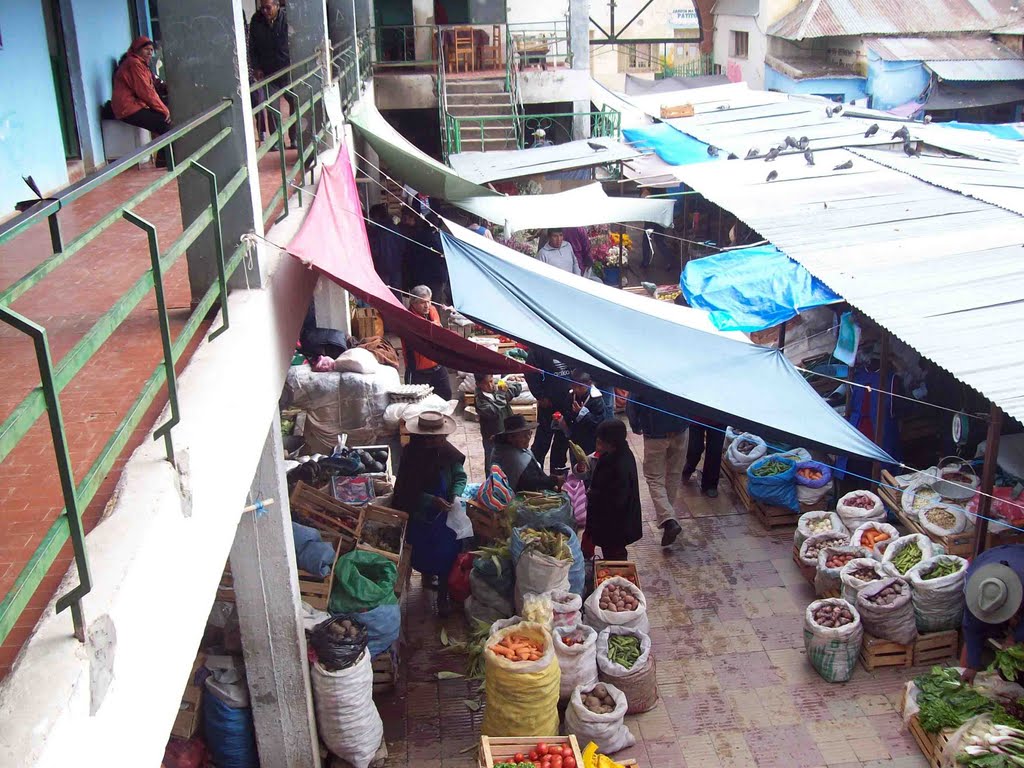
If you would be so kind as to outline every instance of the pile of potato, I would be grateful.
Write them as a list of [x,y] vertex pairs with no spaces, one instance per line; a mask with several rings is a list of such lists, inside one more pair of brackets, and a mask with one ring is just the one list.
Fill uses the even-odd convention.
[[837,553],[830,556],[826,559],[826,567],[831,568],[840,568],[852,560],[858,557],[858,555],[853,553]]
[[889,605],[896,601],[903,593],[903,586],[897,582],[895,582],[889,586],[885,587],[875,594],[870,596],[865,596],[865,599],[875,605]]
[[584,705],[591,711],[597,714],[607,714],[612,713],[615,709],[615,701],[604,685],[599,683],[589,692],[581,691],[581,698]]
[[856,579],[863,581],[870,581],[879,580],[882,578],[875,569],[867,566],[858,566],[848,572],[848,575]]
[[630,588],[620,585],[610,584],[604,587],[599,603],[599,607],[603,610],[612,612],[631,611],[636,610],[639,606],[639,601],[637,597]]
[[814,610],[813,615],[815,622],[824,627],[833,628],[838,628],[844,626],[853,622],[854,618],[853,613],[848,606],[833,604],[826,604]]

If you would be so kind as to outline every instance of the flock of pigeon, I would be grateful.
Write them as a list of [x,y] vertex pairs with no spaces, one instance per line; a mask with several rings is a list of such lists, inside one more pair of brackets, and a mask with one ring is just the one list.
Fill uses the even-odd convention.
[[[744,159],[749,160],[763,157],[766,162],[772,162],[783,153],[802,152],[807,165],[815,166],[814,154],[809,145],[811,140],[804,135],[797,139],[787,135],[782,144],[772,147],[763,155],[758,148],[750,148]],[[909,157],[918,157],[921,153],[920,147],[915,147],[911,141],[908,128],[904,125],[892,134],[892,139],[902,141],[904,153]],[[880,129],[878,123],[874,123],[865,130],[864,138],[869,138],[877,134]],[[848,160],[833,167],[833,171],[847,170],[853,168],[853,160]],[[842,104],[834,107],[826,107],[826,115],[830,118],[842,112]],[[779,178],[778,170],[771,170],[766,178],[766,182],[772,182]],[[708,156],[719,157],[719,148],[709,145],[707,149]],[[738,159],[737,155],[730,153],[727,159]],[[729,108],[723,105],[717,108],[718,110]]]

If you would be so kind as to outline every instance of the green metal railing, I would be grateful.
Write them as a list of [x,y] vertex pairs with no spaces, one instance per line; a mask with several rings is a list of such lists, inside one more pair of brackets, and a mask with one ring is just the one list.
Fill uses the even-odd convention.
[[[60,232],[59,214],[69,204],[137,165],[139,161],[165,146],[171,156],[173,142],[210,123],[216,125],[220,116],[229,110],[232,102],[225,100],[135,152],[33,207],[0,228],[0,246],[11,242],[46,218],[53,252],[30,272],[0,292],[0,320],[33,340],[40,382],[0,425],[0,463],[5,461],[45,411],[48,421],[65,505],[0,603],[0,643],[7,637],[65,543],[71,540],[79,584],[57,600],[57,610],[71,609],[75,636],[84,642],[85,622],[80,602],[92,585],[81,517],[162,386],[166,385],[172,418],[154,431],[154,439],[163,439],[168,460],[173,462],[172,430],[179,416],[174,366],[201,327],[214,304],[220,301],[224,331],[229,325],[226,300],[228,279],[242,262],[246,248],[239,244],[227,257],[220,225],[220,212],[248,177],[245,165],[219,190],[215,174],[202,164],[203,158],[231,134],[231,126],[222,127],[190,155],[179,159],[165,175],[113,208],[92,226],[65,243]],[[47,329],[11,308],[10,304],[83,249],[115,223],[124,220],[146,232],[152,266],[94,324],[57,364],[51,357]],[[151,291],[155,294],[164,360],[157,366],[95,459],[77,483],[70,460],[60,398],[61,392],[79,373]],[[213,229],[219,279],[206,291],[176,339],[172,339],[162,278],[198,238]],[[191,171],[208,179],[210,203],[169,246],[161,250],[155,228],[135,211],[168,183]]]
[[[373,65],[376,69],[401,68],[422,68],[431,69],[437,64],[439,56],[438,27],[431,25],[411,25],[387,25],[372,27],[372,35],[374,56]],[[417,37],[422,41],[429,40],[430,44],[429,49],[423,51],[424,45],[417,46]]]
[[520,70],[535,66],[545,69],[549,66],[556,67],[571,67],[573,59],[570,41],[568,18],[554,21],[517,23],[511,23],[506,26],[507,34],[507,59],[515,59],[516,65]]
[[512,116],[454,116],[446,113],[446,134],[448,138],[445,156],[462,151],[463,141],[479,142],[484,146],[483,138],[495,138],[494,129],[499,127],[506,130],[506,140],[515,140],[516,148],[523,149],[526,145],[526,140],[536,130],[542,128],[553,143],[564,143],[572,140],[571,125],[573,118],[584,117],[590,119],[591,137],[611,137],[617,139],[621,137],[621,113],[609,107],[604,107],[599,111],[574,113],[516,114]]
[[667,58],[663,58],[661,62],[661,71],[657,74],[657,78],[684,77],[694,77],[714,74],[714,63],[712,54],[702,54],[693,58],[688,58],[669,64]]

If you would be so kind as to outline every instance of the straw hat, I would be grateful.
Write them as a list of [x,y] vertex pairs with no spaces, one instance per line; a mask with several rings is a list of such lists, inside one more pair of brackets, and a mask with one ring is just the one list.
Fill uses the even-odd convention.
[[1020,607],[1024,590],[1020,578],[1014,570],[1001,563],[990,563],[982,566],[972,573],[966,584],[965,599],[967,607],[974,616],[983,622],[990,624],[1000,624],[1014,616]]
[[417,416],[407,419],[405,423],[406,429],[410,434],[429,435],[448,435],[456,432],[456,423],[454,419],[437,411],[424,411]]
[[533,133],[534,137],[542,139],[546,137],[546,131],[541,128],[537,128]]

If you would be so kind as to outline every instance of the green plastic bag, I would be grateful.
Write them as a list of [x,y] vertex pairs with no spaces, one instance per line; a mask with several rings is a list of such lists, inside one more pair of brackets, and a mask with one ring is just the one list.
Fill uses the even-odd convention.
[[331,615],[370,610],[382,605],[388,605],[398,603],[394,590],[397,577],[397,565],[392,561],[375,553],[358,550],[354,550],[338,558],[335,568],[334,577],[328,608]]

